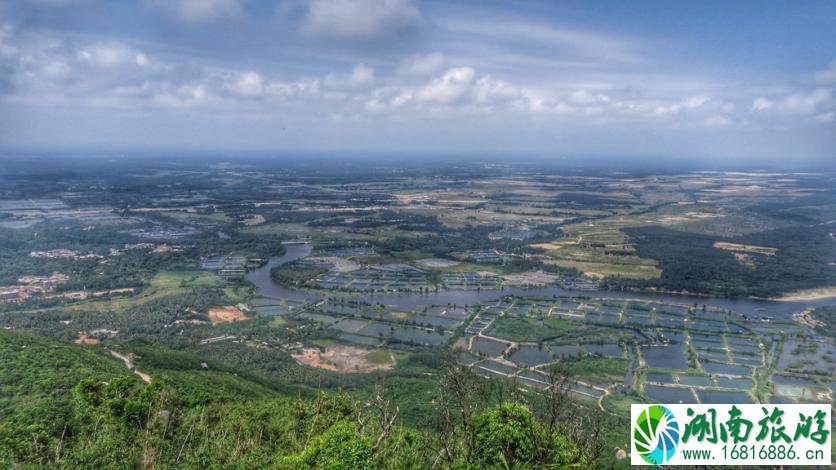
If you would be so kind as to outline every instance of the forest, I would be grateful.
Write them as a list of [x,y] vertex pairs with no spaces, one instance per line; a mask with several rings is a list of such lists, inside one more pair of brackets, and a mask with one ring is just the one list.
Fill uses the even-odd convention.
[[[0,466],[36,465],[62,468],[95,467],[118,468],[196,467],[253,468],[477,468],[499,464],[506,467],[587,466],[602,453],[600,434],[607,418],[592,412],[579,415],[560,388],[545,396],[526,397],[502,385],[453,367],[446,371],[437,397],[433,428],[421,429],[402,424],[398,406],[392,403],[383,387],[377,387],[367,400],[358,401],[345,392],[311,392],[303,397],[285,395],[258,383],[210,371],[190,375],[174,374],[163,368],[148,371],[154,380],[148,385],[98,348],[81,347],[19,333],[0,332],[0,426]],[[211,381],[198,376],[213,374]]]

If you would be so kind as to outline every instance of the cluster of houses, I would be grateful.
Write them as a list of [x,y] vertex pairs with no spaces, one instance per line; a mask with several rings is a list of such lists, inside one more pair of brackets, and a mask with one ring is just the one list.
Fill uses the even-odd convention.
[[33,295],[52,291],[58,285],[63,284],[69,281],[69,276],[58,272],[48,276],[23,276],[18,279],[18,285],[0,286],[0,301],[19,301],[27,299]]

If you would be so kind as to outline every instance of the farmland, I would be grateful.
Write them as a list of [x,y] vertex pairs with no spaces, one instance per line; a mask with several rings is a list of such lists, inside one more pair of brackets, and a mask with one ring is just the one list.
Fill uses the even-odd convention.
[[[452,369],[484,385],[537,397],[559,390],[577,405],[622,423],[632,402],[707,403],[790,403],[833,400],[836,355],[828,312],[836,282],[834,175],[712,172],[629,174],[536,167],[415,167],[340,168],[323,171],[267,160],[248,166],[178,168],[162,161],[149,163],[161,170],[143,175],[141,189],[126,194],[115,189],[135,178],[129,170],[119,182],[90,164],[86,172],[38,189],[12,180],[1,201],[0,326],[11,331],[49,337],[75,347],[131,357],[133,368],[151,376],[207,384],[221,379],[230,390],[301,395],[342,390],[361,400],[383,387],[400,410],[400,421],[423,430],[435,427],[439,388]],[[623,446],[624,435],[613,433],[608,443]],[[47,284],[20,294],[21,286]],[[92,184],[103,179],[112,186]]]

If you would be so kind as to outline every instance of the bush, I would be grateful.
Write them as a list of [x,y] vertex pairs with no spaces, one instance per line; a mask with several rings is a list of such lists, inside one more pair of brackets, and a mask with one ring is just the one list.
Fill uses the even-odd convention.
[[533,420],[532,414],[528,408],[518,404],[506,402],[487,410],[474,418],[474,451],[473,458],[477,464],[495,465],[499,462],[503,462],[509,466],[519,463],[534,463],[538,457],[538,441],[542,441],[544,437],[544,432],[541,426]]
[[310,468],[334,470],[353,469],[366,469],[371,468],[372,449],[369,439],[359,434],[353,424],[347,421],[339,421],[322,434],[313,439],[311,443],[301,453],[283,458],[279,466],[285,468]]

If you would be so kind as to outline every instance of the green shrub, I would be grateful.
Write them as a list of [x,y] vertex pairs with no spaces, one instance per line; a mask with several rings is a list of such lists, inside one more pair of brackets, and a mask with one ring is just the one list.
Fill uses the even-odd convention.
[[308,446],[300,453],[286,457],[281,460],[280,466],[288,468],[311,468],[331,470],[355,469],[359,470],[371,468],[371,462],[372,454],[371,445],[368,439],[358,433],[356,428],[350,421],[339,421],[322,434],[314,438]]

